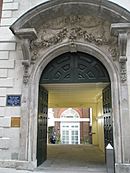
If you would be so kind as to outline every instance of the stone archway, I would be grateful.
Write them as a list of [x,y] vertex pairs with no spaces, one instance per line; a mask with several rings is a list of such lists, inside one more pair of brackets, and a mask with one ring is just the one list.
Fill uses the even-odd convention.
[[[110,83],[110,79],[107,71],[101,62],[94,57],[89,54],[77,51],[78,52],[67,52],[59,56],[54,58],[51,62],[49,62],[43,71],[39,81],[40,89],[39,93],[42,93],[42,89],[41,86],[45,87],[43,94],[45,91],[46,93],[45,88],[48,92],[48,96],[50,92],[50,91],[46,85],[58,85],[58,87],[68,84],[72,85],[77,84],[75,85],[79,84],[81,89],[84,84],[86,84],[86,87],[90,84],[91,84],[96,87],[96,84],[100,85],[101,83],[105,85],[106,84]],[[40,158],[43,158],[42,155],[45,155],[46,151],[41,151],[41,146],[46,146],[45,132],[46,122],[46,116],[45,111],[41,110],[46,110],[46,106],[44,105],[46,98],[45,100],[44,94],[39,95],[40,99],[38,99],[39,101],[39,108],[38,108],[40,112],[38,114],[38,142],[37,153],[40,153],[37,155],[38,163],[39,163]],[[72,132],[71,126],[74,126],[70,124],[69,125],[70,131],[67,130],[61,126],[62,129],[64,129],[63,131],[69,132],[69,141],[65,141],[71,143],[72,143],[71,138],[71,130]],[[104,144],[106,145],[110,142],[110,138],[106,134],[105,138],[105,142],[106,140],[108,141]],[[94,119],[93,124],[94,124],[93,129],[94,130],[96,126],[96,123]],[[82,93],[80,96],[79,94],[79,100],[83,97]],[[62,102],[65,98],[60,98],[58,99]],[[80,139],[78,134],[78,143],[80,143]],[[75,104],[74,101],[71,101],[71,104]],[[45,160],[41,159],[40,163],[41,163]],[[51,101],[50,97],[52,96],[49,96],[49,102]],[[113,135],[112,131],[110,136],[114,136]],[[84,93],[88,98],[88,94]],[[87,88],[85,88],[85,91],[87,92]],[[44,100],[42,104],[41,102],[41,100]],[[88,106],[88,101],[86,101],[86,102]],[[67,121],[65,126],[67,127]],[[79,126],[77,123],[77,127],[79,128]],[[61,134],[61,140],[62,138],[62,132]],[[110,144],[113,144],[112,140]],[[105,111],[104,115],[107,112]],[[79,135],[79,129],[77,132],[78,132]],[[74,92],[75,88],[73,88]],[[75,92],[75,96],[77,95]],[[84,102],[83,100],[80,102]],[[92,106],[90,102],[89,104]],[[42,138],[42,134],[44,134],[43,136]],[[68,136],[66,136],[67,140]],[[108,134],[110,134],[109,131]],[[111,120],[111,115],[110,118]]]
[[[65,44],[67,45],[62,45],[60,48],[58,45],[58,48],[53,50],[53,52],[49,52],[47,56],[46,54],[45,56],[47,59],[45,61],[44,57],[36,66],[38,67],[33,71],[32,78],[32,83],[30,83],[29,90],[28,89],[27,84],[26,87],[24,89],[25,95],[23,92],[23,96],[26,96],[26,88],[28,91],[29,97],[31,97],[30,104],[30,110],[27,112],[31,115],[30,120],[33,124],[31,122],[30,127],[29,135],[30,137],[30,146],[29,144],[30,149],[28,149],[28,157],[30,154],[30,158],[31,160],[31,155],[33,155],[36,154],[36,144],[35,142],[37,141],[36,130],[33,130],[37,128],[37,124],[35,120],[37,119],[37,109],[38,105],[36,101],[38,100],[38,91],[39,81],[41,74],[43,70],[46,66],[45,64],[49,61],[51,61],[50,57],[53,59],[56,55],[60,55],[62,51],[62,53],[67,51],[67,53],[69,49],[69,45]],[[110,78],[111,76],[112,93],[112,97],[113,101],[117,108],[117,109],[114,110],[113,115],[115,114],[119,114],[119,107],[118,102],[116,105],[117,100],[119,99],[117,94],[115,93],[114,88],[118,88],[118,77],[115,76],[118,76],[117,72],[113,67],[113,66],[112,62],[108,59],[106,55],[101,52],[97,49],[94,50],[94,47],[93,50],[93,54],[97,55],[97,58],[101,61],[103,62],[104,61],[106,67],[110,70],[109,72]],[[81,44],[81,45],[77,43],[78,47],[79,45],[79,50],[82,51],[86,52],[91,50],[91,48],[84,44],[85,45]],[[120,140],[119,138],[115,138],[117,139],[115,140],[118,144],[116,148],[118,154],[117,159],[120,159],[120,157],[119,153],[121,145]],[[116,117],[116,120],[113,120],[117,123],[119,123],[119,117]],[[21,151],[23,155],[23,152],[24,148],[22,149],[21,147]],[[36,141],[33,143],[31,143],[31,141]],[[25,142],[25,138],[24,137],[24,141],[21,142]],[[34,157],[34,159],[36,159],[36,155]],[[29,117],[26,117],[26,121],[28,118]],[[24,136],[25,134],[25,129],[24,131]],[[119,90],[115,91],[118,92],[119,92]],[[41,68],[39,66],[40,64]],[[23,125],[26,126],[26,124]],[[32,152],[29,151],[33,150],[32,151]],[[112,75],[115,74],[117,75]],[[115,129],[118,130],[120,129]],[[121,132],[116,132],[119,133]],[[115,81],[117,82],[114,82]],[[25,120],[25,117],[24,118]]]
[[[36,168],[36,141],[37,137],[36,133],[37,125],[36,121],[37,117],[38,97],[38,86],[40,77],[43,70],[49,62],[59,55],[66,52],[75,52],[80,51],[94,56],[101,61],[106,68],[109,74],[111,80],[112,100],[113,111],[114,133],[115,150],[116,170],[120,170],[120,168],[126,169],[125,164],[129,165],[130,155],[128,151],[130,136],[125,132],[123,127],[126,125],[128,130],[130,128],[126,122],[129,122],[128,97],[126,63],[127,59],[126,58],[127,34],[130,25],[124,22],[130,22],[130,14],[126,11],[112,3],[104,1],[94,1],[92,4],[91,0],[83,0],[79,2],[78,0],[65,0],[62,2],[58,0],[54,0],[53,2],[44,3],[31,10],[24,15],[11,26],[13,33],[20,38],[23,52],[23,61],[24,69],[21,112],[21,137],[19,159],[22,160],[27,161],[27,168],[31,163]],[[116,35],[111,37],[110,29],[111,25],[111,32]],[[119,47],[121,51],[117,51]],[[127,138],[127,142],[125,142],[126,136]],[[114,22],[118,24],[111,24]],[[116,40],[118,36],[119,41]],[[117,22],[123,22],[120,24]]]

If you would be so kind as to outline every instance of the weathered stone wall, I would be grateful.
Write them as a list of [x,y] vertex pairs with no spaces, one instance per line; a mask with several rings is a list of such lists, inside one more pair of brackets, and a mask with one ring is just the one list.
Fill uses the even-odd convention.
[[[127,74],[128,78],[128,86],[129,90],[128,88],[129,94],[129,100],[130,98],[130,31],[128,35],[128,39],[127,52],[127,70],[128,76]],[[130,109],[130,104],[129,107]],[[129,101],[129,103],[130,103],[130,102]]]
[[1,20],[2,8],[3,0],[1,0],[0,3],[0,20]]
[[6,107],[6,96],[9,95],[13,95],[20,94],[21,96],[21,91],[22,71],[23,71],[21,63],[22,55],[20,50],[21,48],[16,44],[16,40],[14,36],[10,30],[9,27],[17,18],[17,16],[14,17],[13,13],[19,10],[19,2],[15,2],[14,0],[3,0],[2,16],[1,20],[0,31],[0,159],[5,159],[3,160],[12,159],[17,160],[18,158],[19,144],[19,128],[11,128],[11,117],[20,117],[21,113],[20,112],[20,107]]
[[20,44],[19,45],[19,40],[17,40],[9,28],[12,23],[17,20],[19,16],[20,16],[26,11],[27,11],[33,6],[44,1],[30,1],[32,2],[25,0],[3,0],[3,4],[2,11],[0,29],[0,159],[8,160],[12,159],[16,160],[18,159],[19,145],[20,129],[11,127],[11,117],[20,117],[21,115],[21,108],[19,107],[6,107],[6,99],[7,95],[21,95],[22,91],[21,90],[22,85],[23,67],[21,62],[23,58],[23,57]]
[[1,20],[0,29],[0,159],[8,160],[9,159],[18,159],[19,143],[19,128],[12,128],[11,125],[11,117],[20,117],[21,115],[21,108],[19,107],[6,107],[6,96],[9,95],[21,95],[22,78],[23,74],[23,67],[21,62],[23,58],[21,47],[18,41],[10,30],[9,28],[12,23],[17,20],[17,18],[34,5],[38,3],[39,2],[34,1],[30,3],[29,1],[13,0],[3,0],[3,4]]

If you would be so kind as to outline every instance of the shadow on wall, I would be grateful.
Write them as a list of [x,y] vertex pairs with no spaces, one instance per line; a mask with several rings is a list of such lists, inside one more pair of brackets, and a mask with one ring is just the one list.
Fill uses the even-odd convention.
[[1,21],[2,9],[3,0],[0,0],[0,21]]

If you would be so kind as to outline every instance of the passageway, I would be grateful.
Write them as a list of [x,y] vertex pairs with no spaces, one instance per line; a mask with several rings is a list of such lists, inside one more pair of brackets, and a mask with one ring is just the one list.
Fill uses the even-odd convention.
[[42,171],[45,173],[57,173],[55,172],[64,173],[106,173],[105,161],[104,157],[104,153],[101,151],[100,151],[98,147],[93,145],[87,144],[89,145],[48,145],[48,152],[47,159],[42,165],[37,168],[37,171]]
[[[39,94],[38,122],[37,145],[37,165],[40,166],[37,170],[44,170],[46,172],[77,172],[82,172],[105,173],[105,164],[104,160],[105,154],[104,150],[107,144],[112,142],[112,138],[111,111],[111,91],[110,80],[109,75],[104,65],[96,58],[88,54],[81,52],[72,53],[68,52],[61,55],[57,57],[48,64],[43,71],[40,79]],[[48,112],[48,108],[65,108],[72,111],[66,113],[63,117],[61,110],[61,114],[57,112],[55,117],[53,116],[54,121],[54,125],[49,127],[57,127],[51,132],[55,132],[56,139],[59,139],[58,143],[67,144],[85,144],[89,143],[87,139],[91,139],[91,143],[94,145],[48,145],[48,158],[46,158],[47,154],[47,137],[48,139],[47,123],[48,119],[50,119]],[[82,108],[90,110],[82,115],[79,112],[79,116],[73,116],[72,112],[76,108]],[[83,129],[80,122],[90,122],[83,127],[89,127],[88,131],[85,132],[86,137],[82,136]],[[77,122],[76,126],[74,125],[70,125],[70,122]],[[106,130],[104,129],[109,125],[106,123],[109,123],[110,128]],[[104,117],[107,112],[107,118]],[[72,118],[67,120],[67,117]],[[55,112],[53,109],[52,113],[54,113]],[[72,130],[72,127],[76,129]],[[94,147],[96,146],[100,148]]]

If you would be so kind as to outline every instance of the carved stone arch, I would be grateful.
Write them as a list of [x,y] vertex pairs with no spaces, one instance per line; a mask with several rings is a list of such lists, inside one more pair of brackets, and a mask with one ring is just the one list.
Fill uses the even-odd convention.
[[[82,52],[86,54],[88,54],[92,56],[97,58],[104,66],[107,70],[108,74],[110,78],[110,81],[115,81],[115,80],[119,81],[120,79],[119,71],[112,59],[110,55],[102,50],[96,46],[82,42],[74,42],[74,43],[76,47],[76,51],[74,52]],[[38,58],[32,69],[32,72],[30,78],[32,82],[33,80],[39,83],[42,73],[47,65],[48,64],[57,57],[65,53],[70,52],[71,52],[71,43],[69,42],[65,42],[67,43],[62,43],[58,44],[55,46],[50,48],[44,52],[42,53],[41,57]],[[113,75],[114,72],[116,75],[117,76]],[[116,80],[115,78],[116,77]]]
[[[26,85],[30,76],[29,67],[30,69],[31,64],[35,63],[36,59],[40,57],[43,50],[56,45],[57,44],[62,42],[69,41],[71,45],[70,51],[75,51],[75,46],[73,43],[78,40],[92,44],[100,47],[110,54],[113,60],[120,60],[120,73],[121,79],[124,83],[127,79],[126,70],[126,42],[127,34],[129,25],[121,25],[121,28],[118,27],[120,31],[116,32],[116,36],[111,36],[110,29],[111,24],[119,22],[126,23],[130,22],[130,14],[128,11],[113,3],[105,0],[101,1],[97,0],[94,1],[90,0],[67,0],[61,1],[59,0],[49,1],[50,2],[43,3],[28,11],[15,22],[10,27],[13,33],[21,39],[21,44],[23,52],[23,57],[24,73],[23,80]],[[119,45],[117,42],[117,37],[119,34]],[[115,30],[115,26],[112,26],[112,30]],[[123,31],[123,34],[119,33]],[[124,31],[125,27],[125,33]]]
[[[30,80],[30,85],[31,99],[30,106],[31,108],[29,113],[33,123],[33,127],[35,130],[37,126],[37,122],[33,120],[35,120],[37,116],[37,107],[38,93],[39,81],[42,73],[45,68],[49,62],[50,62],[58,56],[69,51],[70,49],[70,43],[65,43],[67,44],[61,44],[52,48],[43,55],[39,61],[37,61],[33,68]],[[113,115],[115,115],[119,114],[119,105],[118,105],[119,95],[117,94],[115,94],[115,88],[118,88],[119,78],[119,73],[110,57],[105,55],[101,50],[95,47],[93,47],[90,45],[85,44],[76,42],[78,43],[75,43],[77,47],[77,51],[80,51],[86,53],[96,57],[97,59],[101,61],[106,68],[109,74],[111,82],[112,94],[112,101],[115,105],[116,103],[116,109],[113,110]],[[119,154],[121,149],[121,143],[120,138],[117,137],[115,140],[115,156],[117,161],[120,161],[121,159],[121,155]],[[34,141],[33,146],[31,143],[31,149],[33,152],[33,156],[35,155],[34,153],[36,153],[36,144],[35,142],[37,138],[36,135],[36,131],[34,130],[32,130],[30,134],[31,134],[31,138],[34,137],[32,138],[34,139],[29,139]],[[119,117],[116,117],[116,122],[118,125],[119,121]],[[120,130],[116,128],[116,132],[113,132],[120,134]],[[116,91],[117,93],[119,92],[118,89]],[[31,110],[35,110],[34,112]]]

